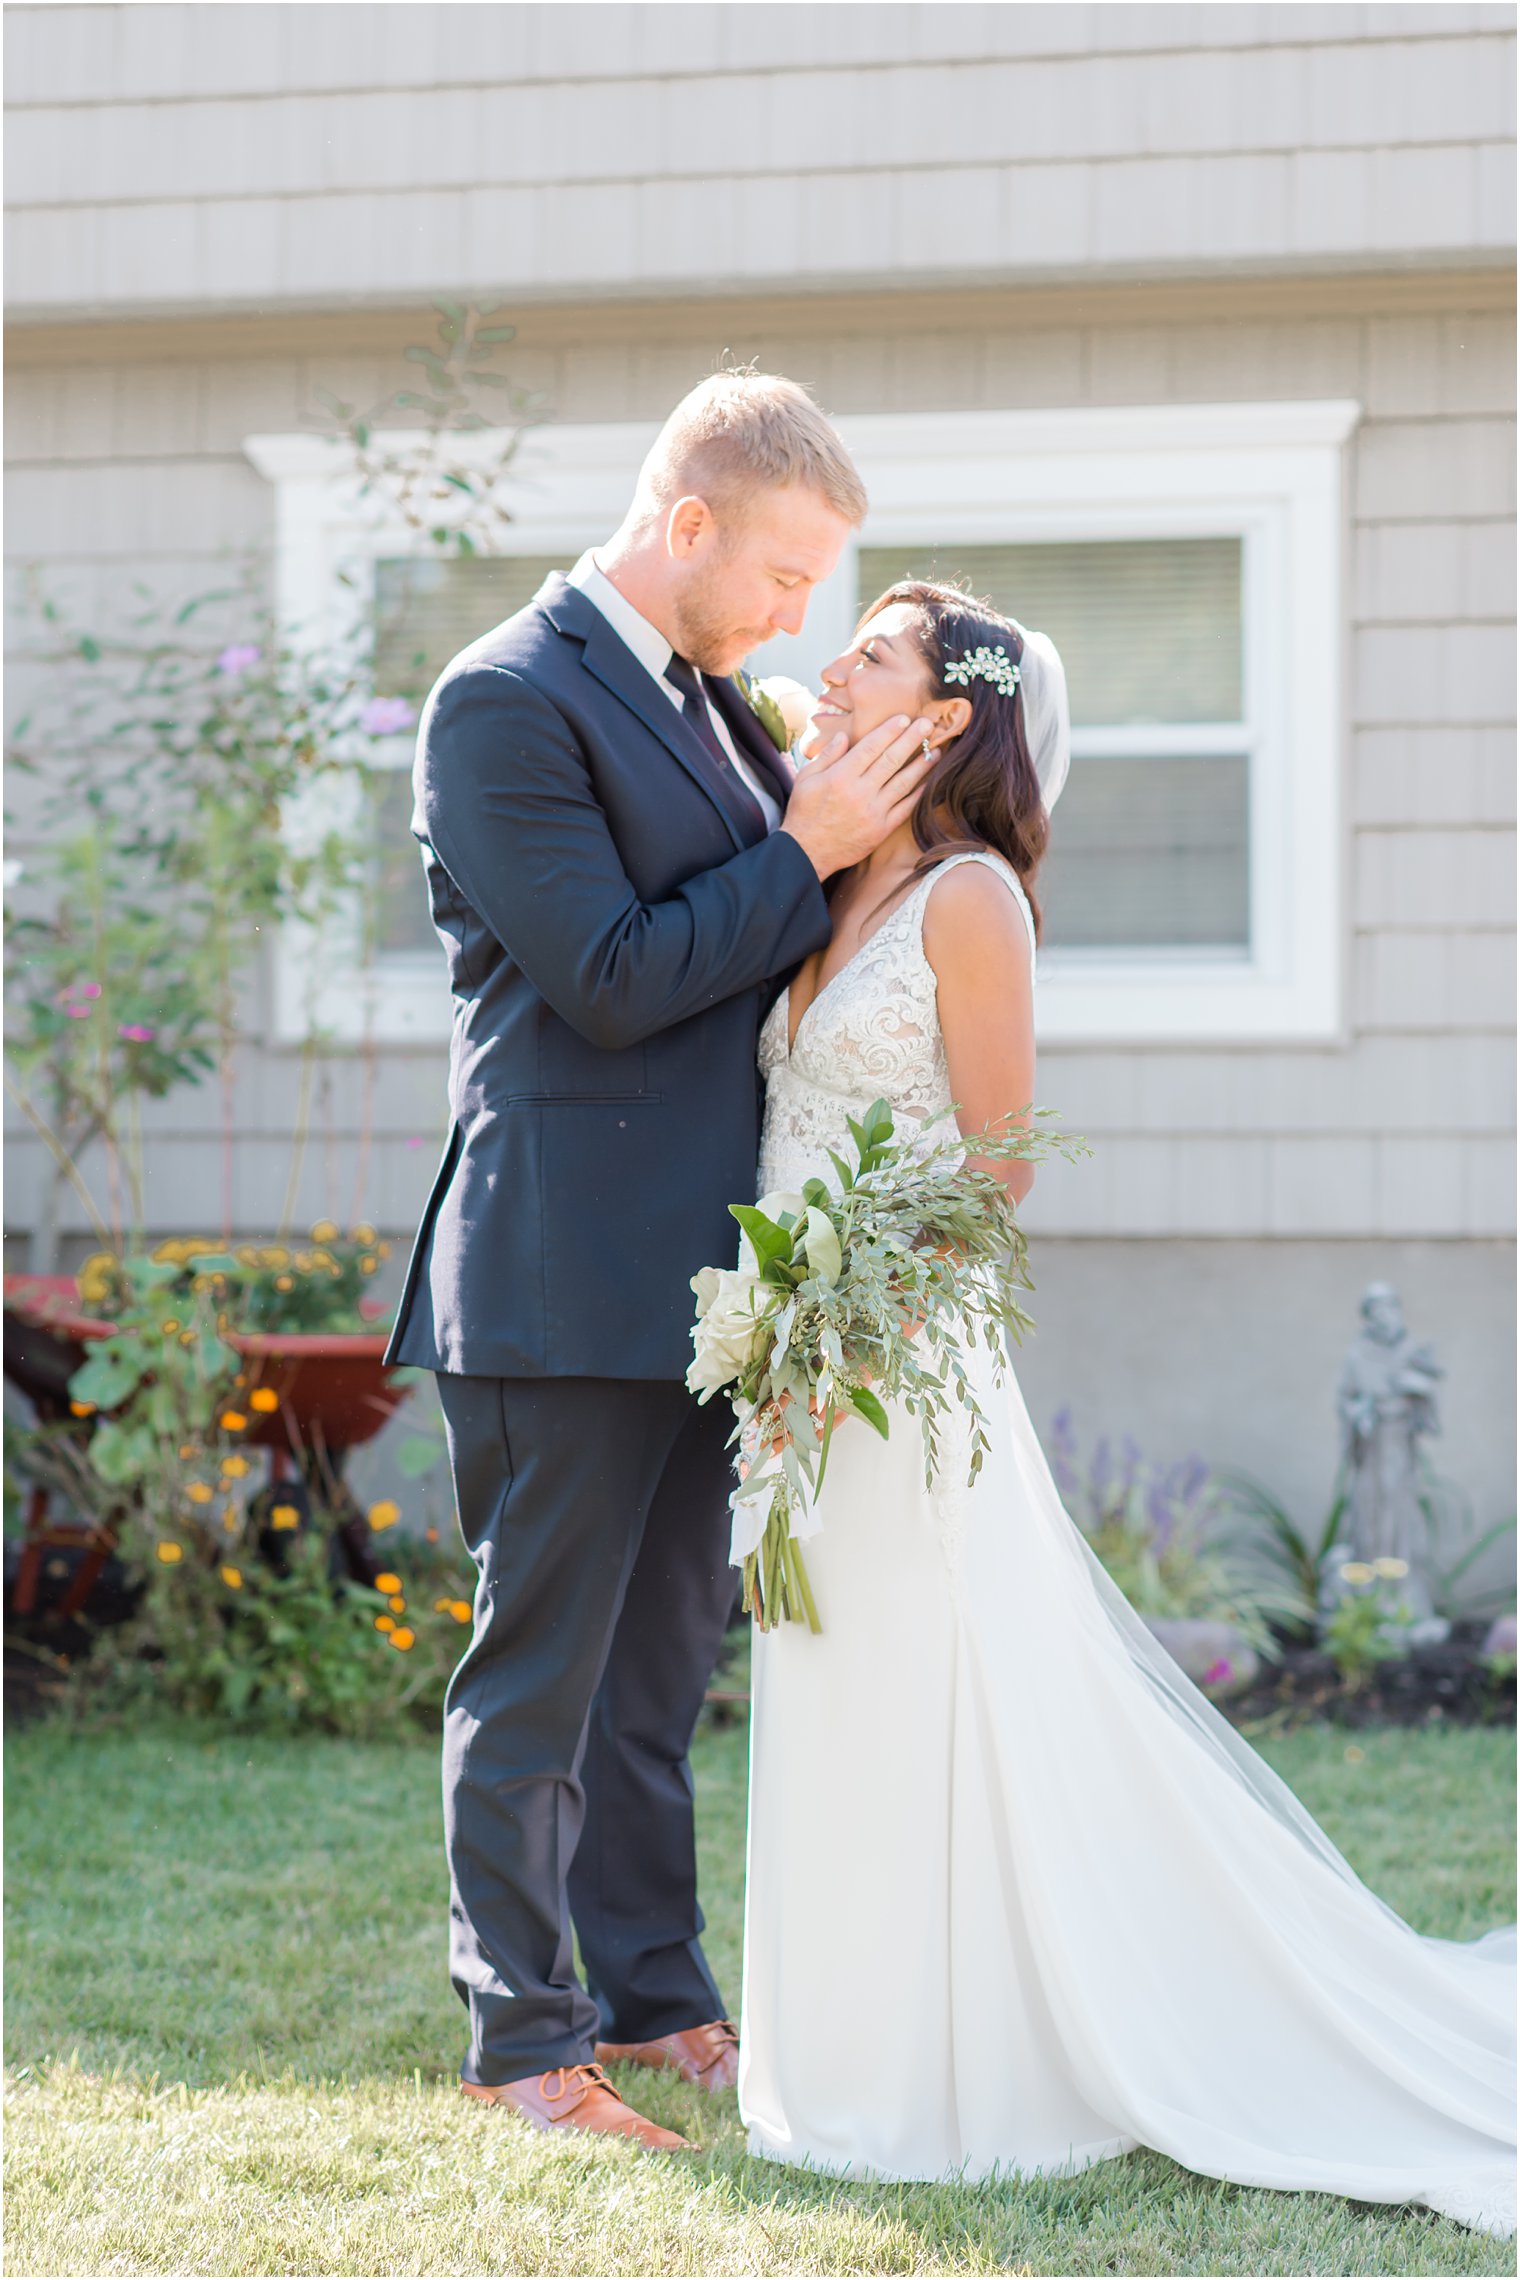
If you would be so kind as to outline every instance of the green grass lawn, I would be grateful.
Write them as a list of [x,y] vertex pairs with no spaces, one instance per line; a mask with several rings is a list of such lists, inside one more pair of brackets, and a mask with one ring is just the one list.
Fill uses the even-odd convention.
[[[1072,2180],[937,2188],[845,2184],[749,2160],[732,2094],[715,2101],[647,2073],[628,2084],[646,2110],[701,2142],[698,2155],[657,2161],[621,2145],[536,2134],[457,2095],[462,2020],[446,1978],[436,1753],[415,1743],[243,1740],[179,1729],[132,1734],[49,1723],[11,1738],[7,1768],[6,2256],[10,2274],[1172,2273],[1223,2274],[1513,2273],[1514,2250],[1427,2215],[1215,2184],[1148,2153],[1101,2165]],[[1462,1936],[1514,1916],[1512,1730],[1344,1732],[1314,1727],[1260,1745],[1370,1882],[1422,1930]],[[743,1727],[703,1735],[699,1755],[703,1873],[713,1963],[737,2004],[745,1741]]]

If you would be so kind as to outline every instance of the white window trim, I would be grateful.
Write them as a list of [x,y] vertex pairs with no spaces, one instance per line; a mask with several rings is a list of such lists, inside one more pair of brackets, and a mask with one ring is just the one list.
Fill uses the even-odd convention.
[[[859,543],[1021,544],[1061,540],[1238,535],[1243,539],[1246,725],[1188,732],[1199,750],[1252,750],[1250,954],[1073,952],[1043,960],[1038,1001],[1040,1039],[1049,1044],[1335,1041],[1342,1035],[1344,860],[1342,841],[1344,446],[1361,413],[1357,403],[1339,400],[1050,411],[858,416],[837,422],[871,493],[871,515]],[[333,632],[369,603],[363,565],[419,548],[403,527],[387,528],[334,472],[334,447],[317,436],[250,437],[251,461],[277,487],[278,605],[291,628]],[[336,1037],[423,1044],[447,1034],[449,1011],[437,960],[392,955],[360,972],[356,926],[317,945],[286,928],[276,951],[276,1035],[299,1039],[313,1014]],[[617,527],[654,423],[545,428],[521,447],[504,552],[573,556]],[[856,547],[812,598],[805,635],[770,645],[757,664],[815,683],[819,667],[845,645],[854,622]],[[1074,739],[1075,756],[1148,750],[1149,731],[1085,730]],[[400,763],[405,746],[375,757]],[[487,453],[493,438],[465,439]]]

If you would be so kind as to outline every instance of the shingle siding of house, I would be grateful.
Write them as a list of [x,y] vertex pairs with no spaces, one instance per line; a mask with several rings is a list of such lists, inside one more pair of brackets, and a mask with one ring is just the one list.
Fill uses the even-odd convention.
[[1504,262],[1514,250],[1513,13],[1503,8],[958,6],[798,7],[14,7],[7,15],[11,302],[34,313],[382,302],[490,283],[516,297],[594,297],[779,285],[969,283],[1102,273]]

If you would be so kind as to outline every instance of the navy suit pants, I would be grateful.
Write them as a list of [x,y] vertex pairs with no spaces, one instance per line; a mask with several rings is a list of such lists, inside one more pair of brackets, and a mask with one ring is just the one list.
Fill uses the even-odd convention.
[[[444,1718],[443,1787],[451,1893],[450,1976],[471,2017],[466,2079],[494,2085],[589,2060],[594,2040],[645,2041],[726,2015],[701,1949],[689,1745],[734,1599],[736,1573],[727,1565],[730,1408],[725,1400],[698,1407],[680,1383],[575,1378],[505,1379],[437,1374],[462,1532],[478,1573],[472,1641],[450,1684]],[[574,1972],[572,1919],[590,1994]]]

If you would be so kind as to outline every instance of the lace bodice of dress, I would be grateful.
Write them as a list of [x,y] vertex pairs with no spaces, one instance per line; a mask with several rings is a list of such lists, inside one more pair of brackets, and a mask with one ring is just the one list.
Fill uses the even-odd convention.
[[789,990],[776,1001],[761,1032],[758,1060],[767,1085],[758,1193],[800,1188],[809,1177],[829,1175],[828,1148],[850,1154],[847,1118],[858,1117],[879,1097],[889,1101],[902,1131],[905,1117],[921,1119],[949,1108],[952,1097],[936,1002],[936,978],[923,950],[923,915],[933,883],[948,869],[966,861],[984,863],[1002,878],[1021,905],[1033,947],[1033,917],[1016,875],[1000,857],[982,851],[951,855],[917,884],[807,1006],[788,1053]]

